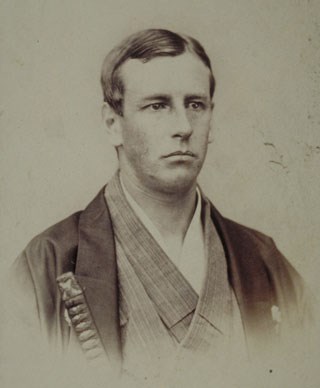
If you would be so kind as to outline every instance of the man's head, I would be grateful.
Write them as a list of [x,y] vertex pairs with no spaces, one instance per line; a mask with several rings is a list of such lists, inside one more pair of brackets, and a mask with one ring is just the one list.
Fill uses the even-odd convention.
[[119,158],[120,170],[141,186],[149,190],[169,193],[190,189],[195,183],[205,158],[211,132],[210,125],[212,110],[212,100],[215,84],[209,59],[201,45],[196,40],[165,30],[145,30],[131,36],[108,54],[103,64],[101,80],[104,94],[104,116],[113,144],[117,149]]
[[212,72],[210,60],[201,44],[195,39],[191,37],[175,33],[171,31],[163,29],[146,29],[138,32],[129,36],[107,54],[103,62],[101,74],[101,82],[103,93],[104,102],[108,103],[114,110],[118,114],[122,115],[122,107],[125,88],[120,72],[121,65],[130,59],[138,59],[146,63],[156,57],[174,57],[189,52],[195,55],[210,71],[209,77],[210,89],[210,97],[213,97],[215,86],[215,80]]

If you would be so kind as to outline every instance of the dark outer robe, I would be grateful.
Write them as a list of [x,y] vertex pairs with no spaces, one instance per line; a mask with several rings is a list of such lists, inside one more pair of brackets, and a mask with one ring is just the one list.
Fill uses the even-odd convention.
[[[105,351],[111,360],[121,361],[121,346],[119,316],[117,270],[113,232],[108,208],[104,196],[103,188],[84,211],[78,212],[51,227],[33,239],[15,262],[12,271],[13,287],[23,290],[22,300],[28,315],[38,322],[43,335],[57,349],[67,349],[70,338],[70,329],[64,317],[64,307],[56,281],[57,277],[65,272],[72,271],[85,291],[85,296]],[[227,262],[229,282],[234,291],[239,306],[249,353],[252,357],[268,352],[271,343],[279,343],[281,336],[292,329],[302,329],[309,316],[309,299],[301,277],[277,249],[272,239],[259,232],[236,223],[224,217],[212,206],[211,215],[224,247]],[[273,314],[273,309],[281,313],[281,319]]]

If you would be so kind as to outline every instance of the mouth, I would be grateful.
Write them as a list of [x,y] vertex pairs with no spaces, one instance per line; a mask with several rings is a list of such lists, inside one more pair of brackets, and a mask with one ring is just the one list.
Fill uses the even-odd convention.
[[190,151],[177,151],[173,152],[164,156],[164,158],[177,157],[195,157],[195,154]]

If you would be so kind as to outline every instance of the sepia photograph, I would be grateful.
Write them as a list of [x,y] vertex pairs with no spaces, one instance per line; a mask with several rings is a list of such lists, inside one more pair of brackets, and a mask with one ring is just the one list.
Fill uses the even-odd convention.
[[51,387],[228,388],[320,387],[319,261],[320,237],[320,3],[315,0],[253,1],[138,0],[133,2],[101,0],[89,2],[51,0],[1,0],[1,182],[1,256],[0,385],[7,388]]

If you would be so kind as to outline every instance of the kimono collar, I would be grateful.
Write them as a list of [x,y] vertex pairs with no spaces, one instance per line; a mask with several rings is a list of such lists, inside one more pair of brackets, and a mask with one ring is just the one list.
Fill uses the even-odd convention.
[[[118,284],[114,237],[109,210],[104,197],[105,186],[81,214],[79,222],[79,236],[78,251],[76,259],[75,274],[81,285],[85,290],[85,295],[100,336],[106,352],[116,360],[121,360],[121,350],[118,293]],[[257,238],[252,238],[250,230],[226,219],[211,205],[211,216],[222,242],[226,256],[227,262],[229,282],[233,289],[240,308],[241,315],[246,333],[252,335],[259,334],[264,329],[266,341],[269,337],[271,316],[270,310],[274,299],[274,287],[271,283],[266,266],[262,258],[261,247],[258,243]]]

